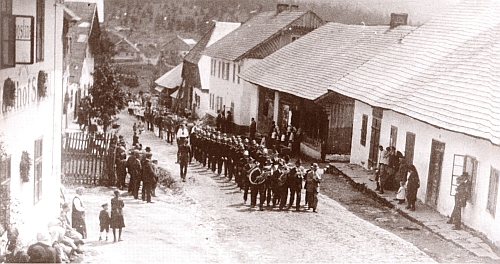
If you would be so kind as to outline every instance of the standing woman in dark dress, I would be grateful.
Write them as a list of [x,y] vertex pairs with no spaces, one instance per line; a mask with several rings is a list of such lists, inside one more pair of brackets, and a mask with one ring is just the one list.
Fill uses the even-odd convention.
[[406,208],[412,211],[415,211],[415,205],[417,193],[417,191],[420,186],[419,176],[417,171],[414,165],[410,165],[409,171],[410,175],[408,176],[406,189],[407,187],[407,198],[408,204]]
[[119,231],[119,236],[118,241],[122,241],[121,236],[122,232],[122,228],[125,227],[124,223],[123,212],[122,210],[124,206],[124,202],[119,197],[119,191],[115,189],[114,193],[115,197],[111,199],[111,217],[110,226],[112,229],[114,238],[114,242],[116,242],[116,229],[120,230]]

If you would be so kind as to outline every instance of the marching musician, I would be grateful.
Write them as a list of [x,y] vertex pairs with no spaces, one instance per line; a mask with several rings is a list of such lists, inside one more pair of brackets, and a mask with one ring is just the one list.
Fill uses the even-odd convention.
[[243,175],[242,180],[244,193],[243,196],[244,201],[243,204],[246,204],[248,195],[248,191],[250,186],[250,183],[248,177],[247,178],[249,171],[253,168],[252,165],[253,163],[249,155],[248,149],[243,152],[243,162],[242,173]]
[[321,176],[318,170],[318,165],[317,163],[313,163],[311,167],[311,170],[307,172],[306,177],[306,197],[308,205],[308,209],[312,208],[313,212],[317,212],[318,195],[319,191],[319,184],[321,181]]
[[[292,207],[294,200],[295,200],[296,211],[300,211],[301,194],[303,177],[305,172],[304,173],[304,169],[301,165],[301,160],[297,159],[295,163],[295,167],[292,168],[289,175],[290,185],[289,183],[290,193],[290,197],[289,204],[288,208]],[[295,197],[296,194],[296,199]]]
[[[283,160],[283,164],[280,171],[279,185],[280,199],[280,207],[279,205],[280,211],[284,209],[286,205],[288,196],[288,190],[290,186],[290,178],[291,178],[289,174],[291,166],[288,164],[290,160],[290,159],[289,155],[285,155],[284,159]],[[288,209],[292,206],[290,204],[290,206],[286,208]]]

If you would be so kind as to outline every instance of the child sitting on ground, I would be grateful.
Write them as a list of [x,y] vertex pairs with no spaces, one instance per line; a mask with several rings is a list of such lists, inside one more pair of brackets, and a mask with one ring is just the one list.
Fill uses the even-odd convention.
[[108,235],[110,223],[110,218],[108,210],[108,204],[106,203],[102,205],[102,209],[103,208],[100,212],[99,218],[100,226],[100,232],[99,241],[103,240],[102,239],[102,235],[105,230],[106,234],[106,241],[108,241]]
[[400,182],[400,187],[397,192],[395,201],[396,199],[398,202],[398,204],[403,204],[405,201],[406,193],[405,182],[403,181]]

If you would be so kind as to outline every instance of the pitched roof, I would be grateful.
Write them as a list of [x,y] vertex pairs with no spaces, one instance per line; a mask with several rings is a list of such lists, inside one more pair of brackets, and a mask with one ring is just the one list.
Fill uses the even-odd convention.
[[375,26],[347,25],[335,23],[328,23],[300,38],[263,59],[240,74],[243,79],[267,88],[295,95],[306,99],[313,100],[327,92],[328,86],[343,77],[392,44],[397,43],[399,39],[411,32],[416,27],[400,26],[390,30],[388,26]]
[[184,60],[194,64],[197,64],[200,58],[201,58],[201,54],[203,50],[217,41],[239,27],[242,23],[220,22],[216,22],[205,34],[202,38],[190,51],[184,58]]
[[494,0],[486,1],[465,1],[438,17],[425,24],[403,39],[402,43],[394,45],[330,87],[334,91],[375,106],[389,109],[442,128],[490,140],[493,144],[500,145],[500,15],[500,3]]
[[157,79],[156,78],[155,83],[159,86],[161,86],[170,89],[176,88],[182,84],[182,73],[183,63],[181,63],[175,67]]
[[205,49],[215,28],[214,24],[205,34],[200,40],[189,52],[184,58],[184,61],[191,62],[189,63],[197,64],[201,56],[201,52]]
[[269,11],[260,13],[255,16],[235,30],[209,47],[202,54],[213,57],[234,61],[239,59],[249,51],[274,35],[284,28],[310,11],[284,11],[278,14],[274,11]]
[[89,43],[88,40],[91,35],[92,30],[100,30],[93,27],[93,22],[97,13],[97,7],[95,3],[77,2],[66,2],[65,6],[81,19],[77,21],[74,25],[69,28],[68,35],[72,37],[70,60],[70,82],[79,82],[80,80],[83,62],[86,56],[87,47]]

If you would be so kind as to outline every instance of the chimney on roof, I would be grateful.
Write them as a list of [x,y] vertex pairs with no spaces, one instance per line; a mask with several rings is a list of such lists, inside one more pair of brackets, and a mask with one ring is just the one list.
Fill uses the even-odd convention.
[[289,10],[292,11],[296,11],[300,8],[299,7],[298,5],[291,4],[293,5],[290,5]]
[[288,4],[277,4],[276,14],[282,13],[283,11],[290,10],[289,8],[290,8]]
[[391,29],[395,28],[398,26],[403,25],[407,25],[408,18],[408,14],[406,13],[391,13],[391,17],[390,26]]

